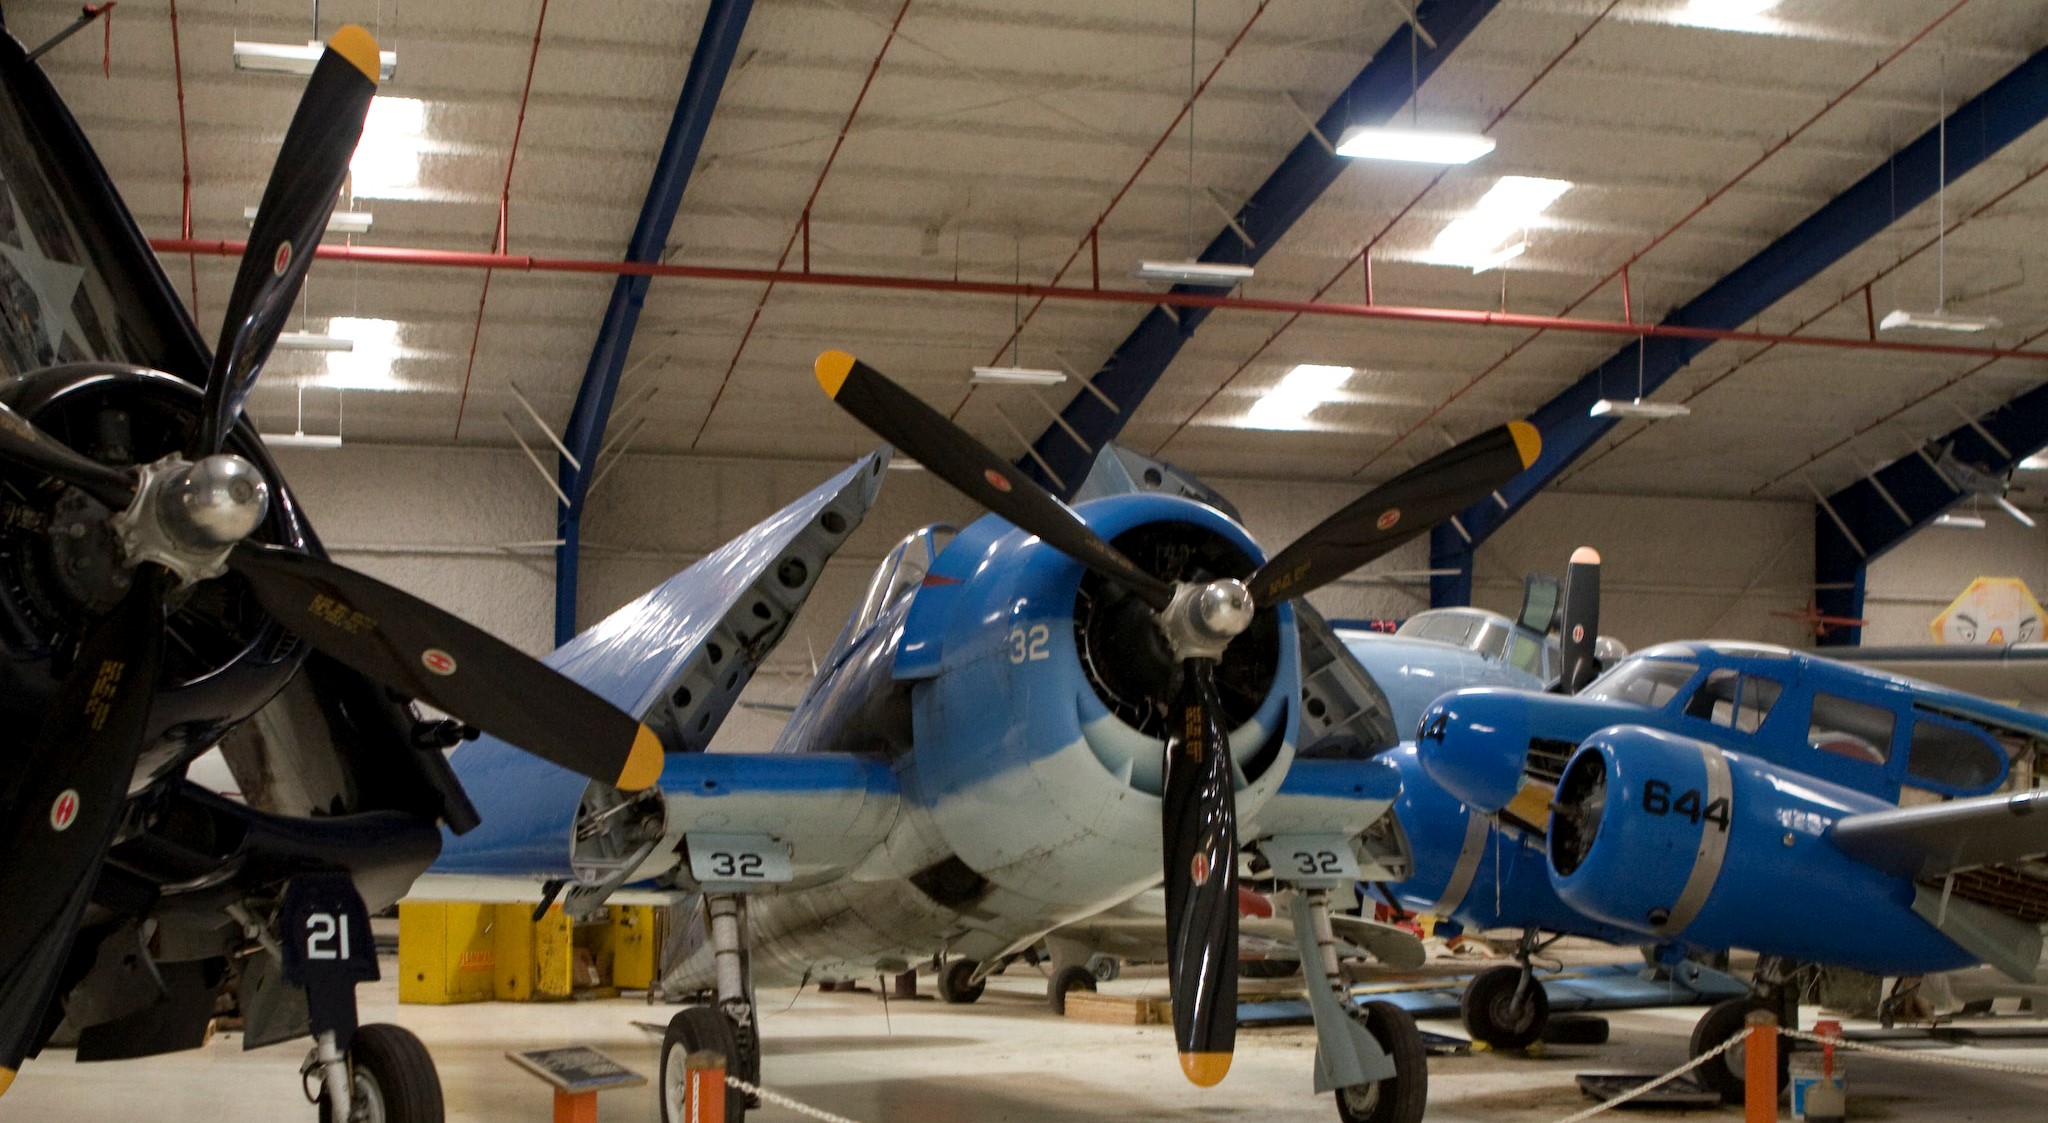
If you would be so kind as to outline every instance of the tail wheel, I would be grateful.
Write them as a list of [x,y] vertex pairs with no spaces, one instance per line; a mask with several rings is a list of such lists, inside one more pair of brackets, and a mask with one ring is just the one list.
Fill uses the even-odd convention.
[[[1753,1010],[1768,1009],[1770,1005],[1757,999],[1744,997],[1725,1000],[1709,1008],[1696,1024],[1691,1036],[1689,1054],[1695,1057],[1711,1051],[1732,1037],[1748,1033],[1747,1016]],[[1746,1046],[1740,1044],[1694,1070],[1699,1081],[1709,1089],[1719,1093],[1724,1103],[1739,1104],[1744,1102],[1746,1091]],[[1781,1042],[1777,1051],[1776,1085],[1781,1094],[1789,1084],[1789,1049]]]
[[1499,966],[1481,973],[1468,985],[1460,1004],[1463,1023],[1472,1037],[1498,1049],[1524,1049],[1540,1039],[1548,1017],[1547,996],[1541,984],[1532,978],[1523,988],[1524,971],[1521,967]]
[[[729,1071],[736,1071],[742,1060],[731,1024],[721,1012],[707,1006],[691,1006],[680,1010],[671,1020],[665,1032],[660,1069],[660,1095],[661,1123],[690,1123],[699,1117],[691,1100],[685,1060],[693,1052],[714,1052],[726,1058]],[[729,1087],[725,1091],[724,1123],[742,1123],[746,1109],[746,1096]]]
[[962,958],[949,961],[938,975],[938,987],[942,1000],[949,1004],[971,1004],[980,998],[985,991],[986,979],[970,981],[979,965],[975,960]]
[[1364,1009],[1366,1029],[1394,1062],[1396,1075],[1376,1082],[1338,1089],[1334,1094],[1340,1123],[1422,1123],[1428,1095],[1427,1057],[1423,1040],[1411,1014],[1389,1002],[1368,1002]]
[[445,1116],[442,1091],[431,1056],[414,1033],[387,1023],[360,1026],[347,1053],[351,1072],[351,1107],[347,1121],[337,1120],[324,1093],[318,1103],[320,1123],[443,1123]]
[[1052,1011],[1057,1015],[1065,1016],[1066,996],[1076,990],[1092,992],[1097,991],[1097,982],[1093,973],[1085,966],[1076,965],[1062,968],[1053,975],[1049,983],[1048,998]]

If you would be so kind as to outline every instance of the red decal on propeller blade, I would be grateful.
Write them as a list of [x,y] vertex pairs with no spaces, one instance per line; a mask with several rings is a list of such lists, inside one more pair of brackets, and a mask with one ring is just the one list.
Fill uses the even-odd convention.
[[993,469],[986,469],[983,475],[988,483],[999,491],[1007,493],[1012,490],[1012,484],[1003,474]]
[[288,268],[292,258],[292,248],[288,240],[279,244],[274,257],[273,268],[274,275],[281,276]]
[[49,818],[52,829],[59,832],[66,830],[76,819],[79,808],[79,796],[74,789],[66,789],[58,795],[51,808]]
[[1205,885],[1212,871],[1212,864],[1206,852],[1197,852],[1192,859],[1190,868],[1192,881],[1195,886]]
[[1389,530],[1397,524],[1402,516],[1399,508],[1389,508],[1378,517],[1376,525],[1379,530],[1384,531]]
[[456,660],[446,652],[437,648],[430,648],[423,652],[420,658],[422,665],[431,672],[437,675],[446,676],[454,674],[457,668]]

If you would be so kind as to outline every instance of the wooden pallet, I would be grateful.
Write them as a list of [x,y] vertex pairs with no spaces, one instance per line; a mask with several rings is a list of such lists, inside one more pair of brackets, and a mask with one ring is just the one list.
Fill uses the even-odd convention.
[[1169,1023],[1171,1019],[1170,1004],[1166,999],[1142,996],[1073,991],[1066,996],[1065,1015],[1078,1021],[1100,1024],[1136,1026]]

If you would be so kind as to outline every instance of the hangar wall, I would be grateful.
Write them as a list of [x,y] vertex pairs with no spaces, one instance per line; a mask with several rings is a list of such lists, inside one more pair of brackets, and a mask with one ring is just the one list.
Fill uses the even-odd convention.
[[[547,651],[551,631],[552,555],[545,547],[505,550],[503,545],[553,539],[553,496],[520,450],[349,446],[336,450],[280,450],[277,457],[320,532],[338,557],[448,607],[529,651]],[[1668,638],[1711,635],[1801,643],[1801,627],[1766,613],[1804,605],[1811,571],[1811,506],[1799,503],[1547,494],[1480,549],[1477,600],[1512,613],[1525,571],[1559,572],[1574,545],[1594,544],[1605,557],[1607,630],[1633,646]],[[587,517],[582,622],[586,627],[839,470],[837,462],[634,455],[619,464],[593,493]],[[750,698],[793,702],[807,674],[810,649],[823,655],[874,566],[901,535],[930,521],[963,521],[974,508],[921,471],[890,472],[877,508],[827,573],[818,593]],[[1418,541],[1315,596],[1317,606],[1332,618],[1404,617],[1427,606],[1427,545]],[[1220,478],[1211,482],[1235,501],[1262,542],[1286,543],[1357,494],[1349,485]],[[1910,543],[1893,557],[1912,557]]]
[[1929,526],[1870,565],[1866,583],[1864,643],[1872,645],[1930,643],[1930,621],[1978,576],[2018,577],[2025,581],[2037,598],[2048,595],[2048,530],[2026,528],[1994,508],[1987,511],[1982,531]]

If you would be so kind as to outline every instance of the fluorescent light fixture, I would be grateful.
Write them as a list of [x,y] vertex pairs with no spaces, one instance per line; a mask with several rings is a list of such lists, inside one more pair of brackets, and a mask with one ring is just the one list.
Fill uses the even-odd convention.
[[[304,45],[267,43],[236,40],[233,44],[233,64],[235,69],[248,72],[273,73],[303,76],[310,75],[325,49],[325,44],[312,40]],[[380,81],[389,81],[395,72],[396,58],[394,51],[380,51]]]
[[1318,364],[1298,364],[1271,390],[1259,398],[1239,423],[1241,427],[1271,430],[1300,430],[1309,428],[1307,417],[1318,406],[1336,399],[1344,384],[1356,372],[1352,367]]
[[2029,528],[2037,527],[2037,521],[2001,495],[1993,497],[1994,501],[2008,514],[2023,525]]
[[1676,22],[1720,30],[1764,32],[1779,30],[1778,22],[1768,17],[1768,13],[1778,5],[1779,0],[1691,0],[1675,15]]
[[1067,380],[1067,376],[1063,371],[1039,368],[978,366],[973,369],[971,383],[979,385],[1013,385],[1048,386],[1061,384]]
[[1543,212],[1574,185],[1570,181],[1522,176],[1506,176],[1497,181],[1466,215],[1452,221],[1439,233],[1422,257],[1424,262],[1470,268],[1476,273],[1496,268],[1527,250],[1523,231]]
[[1355,158],[1447,165],[1467,164],[1492,152],[1496,145],[1492,139],[1481,134],[1392,127],[1355,126],[1345,130],[1335,150],[1336,155]]
[[327,374],[318,381],[320,385],[331,388],[382,390],[399,389],[400,385],[394,377],[393,368],[399,355],[397,322],[391,320],[347,317],[335,317],[329,321],[328,334],[349,339],[353,344],[348,352],[332,352],[326,355]]
[[1251,266],[1209,263],[1194,261],[1143,261],[1133,272],[1133,276],[1141,280],[1217,288],[1232,288],[1252,277],[1254,270]]
[[421,99],[378,96],[373,99],[367,113],[363,132],[350,163],[350,191],[354,196],[402,198],[418,195],[421,159],[425,146],[425,104]]
[[914,471],[921,472],[926,470],[923,465],[913,460],[892,457],[887,466],[890,471]]
[[1638,399],[1600,399],[1590,408],[1589,415],[1595,417],[1636,418],[1655,420],[1687,416],[1690,412],[1689,406],[1676,402],[1661,402]]
[[275,350],[292,351],[348,352],[354,350],[354,340],[345,337],[304,332],[286,332],[279,335],[274,345]]
[[342,446],[342,437],[338,434],[307,434],[300,431],[289,434],[273,433],[258,433],[261,439],[268,447],[281,448],[335,449]]
[[2023,470],[2048,470],[2048,450],[2026,457],[2018,462],[2017,467]]
[[1946,513],[1936,518],[1933,525],[1943,527],[1969,529],[1984,529],[1986,524],[1984,519],[1978,514]]
[[[325,229],[328,234],[359,234],[366,233],[372,224],[373,216],[370,212],[348,211],[335,211],[330,214]],[[258,206],[245,206],[244,211],[245,220],[252,224],[259,210]]]
[[1966,333],[1980,332],[2000,327],[2003,323],[1995,317],[1962,315],[1941,310],[1929,312],[1913,312],[1903,309],[1896,309],[1886,314],[1878,325],[1880,330],[1927,330]]

